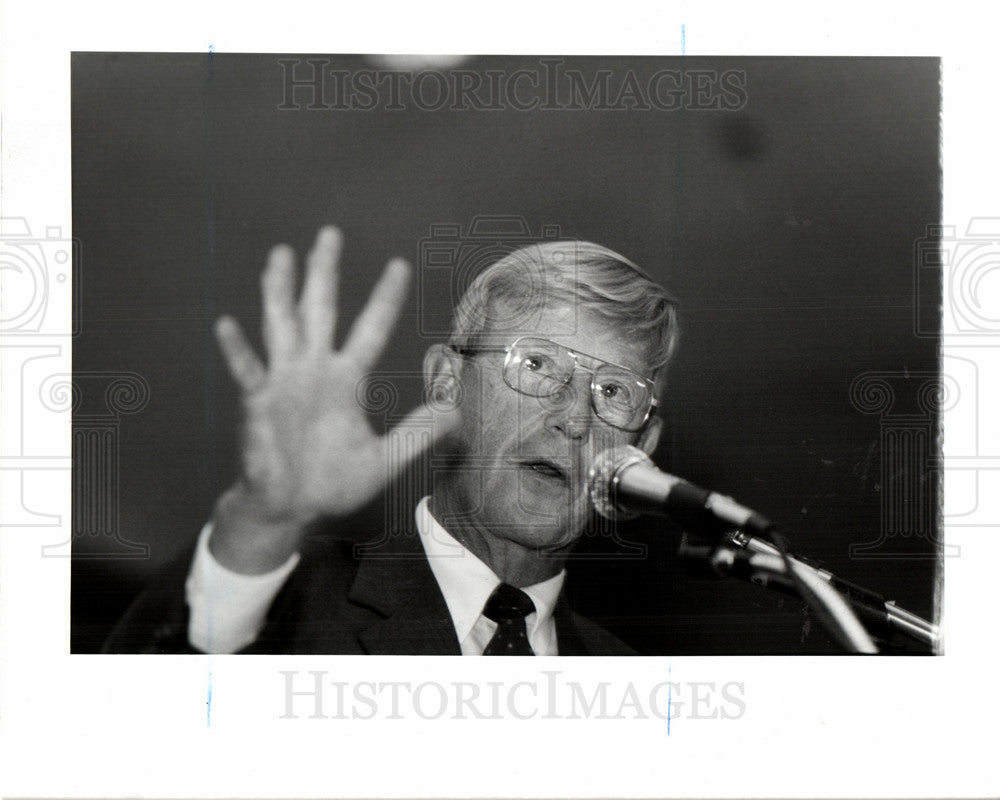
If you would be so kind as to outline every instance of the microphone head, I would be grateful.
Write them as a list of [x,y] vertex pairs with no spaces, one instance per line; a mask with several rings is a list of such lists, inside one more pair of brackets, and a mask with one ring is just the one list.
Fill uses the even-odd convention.
[[588,492],[591,504],[597,513],[609,520],[616,521],[632,519],[639,515],[620,509],[614,500],[618,477],[625,468],[638,463],[652,464],[651,459],[641,450],[633,446],[626,445],[606,449],[596,456],[588,472]]

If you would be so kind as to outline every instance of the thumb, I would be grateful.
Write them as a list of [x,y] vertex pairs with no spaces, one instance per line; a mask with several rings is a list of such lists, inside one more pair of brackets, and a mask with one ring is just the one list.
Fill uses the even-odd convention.
[[383,451],[387,458],[385,475],[388,480],[392,480],[408,466],[413,460],[457,429],[461,416],[457,409],[435,404],[422,404],[412,411],[398,424],[382,438]]

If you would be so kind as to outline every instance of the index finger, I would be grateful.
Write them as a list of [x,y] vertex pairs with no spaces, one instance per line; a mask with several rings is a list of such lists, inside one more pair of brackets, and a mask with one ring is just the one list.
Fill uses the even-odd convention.
[[351,356],[366,369],[370,368],[377,360],[385,346],[401,311],[407,293],[410,276],[410,266],[404,259],[396,258],[388,262],[364,309],[354,323],[342,351]]

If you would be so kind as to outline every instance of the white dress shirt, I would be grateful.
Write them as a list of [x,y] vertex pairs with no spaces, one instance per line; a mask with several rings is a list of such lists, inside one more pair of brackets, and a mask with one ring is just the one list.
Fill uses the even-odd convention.
[[257,575],[247,575],[231,571],[219,563],[211,554],[208,544],[213,525],[209,521],[202,529],[185,586],[186,599],[190,610],[188,630],[188,639],[192,646],[206,653],[233,653],[252,643],[263,628],[270,605],[300,560],[299,553],[293,554],[282,566],[268,573]]
[[[300,560],[297,552],[276,570],[262,575],[243,575],[227,569],[215,560],[208,547],[212,526],[210,522],[202,529],[186,585],[186,596],[190,609],[188,636],[192,646],[209,653],[232,653],[252,643],[263,628],[268,608]],[[432,571],[445,599],[463,655],[481,655],[498,625],[481,614],[487,600],[501,580],[488,566],[447,532],[429,511],[429,497],[424,497],[416,508],[415,517],[418,532]],[[547,580],[521,589],[532,599],[536,610],[526,618],[529,642],[536,655],[558,655],[553,611],[565,579],[565,570]]]
[[[481,614],[488,598],[502,581],[488,566],[449,534],[429,511],[429,498],[425,497],[418,505],[416,511],[417,528],[432,571],[445,599],[464,655],[481,655],[497,628],[496,623]],[[565,579],[565,570],[547,580],[527,587],[520,587],[533,601],[536,611],[526,617],[529,644],[536,655],[558,655],[553,611]]]

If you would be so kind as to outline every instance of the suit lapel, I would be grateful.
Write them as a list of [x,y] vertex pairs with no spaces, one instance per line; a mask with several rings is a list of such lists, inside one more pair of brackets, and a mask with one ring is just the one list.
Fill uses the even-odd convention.
[[[348,601],[358,609],[357,638],[363,651],[375,655],[461,655],[461,649],[446,602],[432,571],[413,522],[407,529],[389,532],[379,543],[367,547],[361,556],[357,573],[348,595]],[[609,636],[619,647],[611,649],[584,619],[582,627],[566,600],[562,593],[553,612],[560,655],[624,654],[630,650]]]
[[556,627],[558,650],[560,656],[570,656],[589,655],[590,651],[586,646],[564,595],[561,593],[553,613]]
[[460,655],[461,651],[447,605],[431,570],[417,532],[412,529],[391,533],[377,546],[368,548],[362,557],[358,572],[349,594],[350,602],[374,611],[379,618],[362,629],[357,637],[368,654]]

